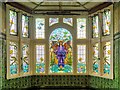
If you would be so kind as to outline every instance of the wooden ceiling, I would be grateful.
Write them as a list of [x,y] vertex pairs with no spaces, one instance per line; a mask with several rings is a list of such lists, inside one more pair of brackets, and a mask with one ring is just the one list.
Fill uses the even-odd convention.
[[14,2],[6,2],[6,3],[16,7],[23,10],[28,12],[31,13],[36,14],[34,13],[45,14],[45,13],[48,14],[52,12],[52,14],[61,14],[61,12],[65,14],[66,12],[66,14],[70,14],[72,12],[82,12],[80,11],[85,12],[83,11],[88,12],[90,12],[91,13],[97,9],[100,8],[102,8],[111,4],[113,3],[111,2],[89,2],[92,0],[87,0],[84,2],[77,2],[79,1],[75,2],[71,1],[73,2],[60,2],[60,1],[58,2],[55,0],[53,2],[43,1],[41,0],[41,2],[36,2],[36,0],[24,0],[27,2],[21,2],[19,1],[18,3],[18,0],[14,0]]

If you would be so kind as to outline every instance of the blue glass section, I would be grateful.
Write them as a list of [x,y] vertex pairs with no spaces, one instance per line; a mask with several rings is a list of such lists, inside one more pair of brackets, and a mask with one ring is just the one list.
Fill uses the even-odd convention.
[[82,63],[78,63],[77,65],[77,69],[79,70],[76,70],[80,73],[85,73],[86,71],[86,64]]
[[109,64],[105,64],[104,67],[104,74],[110,74],[110,65]]
[[65,65],[63,66],[65,67],[61,68],[56,64],[54,65],[49,69],[53,72],[57,72],[55,73],[62,72],[72,72],[72,68],[71,65]]
[[17,65],[15,63],[14,65],[10,65],[10,74],[17,74]]
[[45,64],[43,63],[39,63],[41,64],[36,64],[36,73],[44,73],[45,69],[44,70]]
[[23,72],[25,73],[29,71],[29,65],[25,64],[23,64]]
[[94,63],[96,64],[93,64],[93,71],[98,73],[98,67],[99,67],[98,63]]

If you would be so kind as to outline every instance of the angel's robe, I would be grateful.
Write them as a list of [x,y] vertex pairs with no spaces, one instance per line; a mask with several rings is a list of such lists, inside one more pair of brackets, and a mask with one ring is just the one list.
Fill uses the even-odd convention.
[[63,45],[60,45],[57,49],[56,56],[57,54],[58,64],[59,68],[60,66],[64,67],[64,61],[66,57],[66,51]]

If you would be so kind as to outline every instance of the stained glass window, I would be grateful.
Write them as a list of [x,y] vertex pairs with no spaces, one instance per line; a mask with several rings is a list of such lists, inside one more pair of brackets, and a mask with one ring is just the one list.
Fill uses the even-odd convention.
[[22,36],[24,37],[28,37],[28,16],[22,15]]
[[86,45],[77,45],[77,73],[86,73]]
[[111,19],[111,14],[110,10],[107,10],[103,12],[103,35],[110,35],[110,31]]
[[36,73],[45,73],[45,49],[44,45],[36,45]]
[[99,72],[99,50],[98,43],[96,43],[93,47],[93,59],[92,57],[93,61],[93,72],[96,74],[100,73]]
[[13,75],[18,73],[18,47],[16,43],[12,42],[11,41],[9,46],[10,54],[10,74],[12,74]]
[[37,18],[36,21],[36,38],[39,39],[44,39],[45,37],[45,19],[43,18]]
[[92,18],[93,28],[92,27],[93,31],[93,38],[99,37],[98,36],[99,32],[98,19],[98,15],[97,15]]
[[59,22],[59,18],[49,18],[49,26],[51,26]]
[[69,73],[73,71],[72,65],[73,61],[72,48],[72,37],[71,33],[67,30],[63,28],[58,28],[54,30],[51,34],[49,39],[50,47],[50,73]]
[[86,18],[78,18],[77,21],[77,38],[80,39],[85,39],[86,37]]
[[22,47],[22,69],[24,73],[30,72],[29,71],[29,46],[27,44],[23,44]]
[[71,26],[73,25],[73,18],[63,18],[63,23],[65,23]]
[[17,12],[10,10],[9,17],[10,22],[9,20],[10,29],[10,34],[13,35],[17,35]]
[[104,74],[106,75],[110,74],[110,66],[111,52],[111,43],[110,42],[106,42],[103,48],[104,54]]

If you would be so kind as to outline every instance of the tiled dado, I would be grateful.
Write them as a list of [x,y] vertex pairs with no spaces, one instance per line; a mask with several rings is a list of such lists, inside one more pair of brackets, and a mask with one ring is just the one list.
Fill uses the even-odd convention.
[[0,38],[0,90],[2,87],[2,65],[1,67],[2,63],[2,38]]

